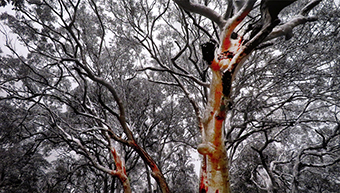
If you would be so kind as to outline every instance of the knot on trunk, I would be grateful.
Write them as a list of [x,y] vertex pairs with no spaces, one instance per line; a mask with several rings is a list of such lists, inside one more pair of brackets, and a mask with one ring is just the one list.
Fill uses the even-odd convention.
[[197,149],[200,154],[205,155],[210,155],[210,156],[214,154],[216,152],[216,148],[212,143],[208,142],[209,143],[203,143],[198,145]]

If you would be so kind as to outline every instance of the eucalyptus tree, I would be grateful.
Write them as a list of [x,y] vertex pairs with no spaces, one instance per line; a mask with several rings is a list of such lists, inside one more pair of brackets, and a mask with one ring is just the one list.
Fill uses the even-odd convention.
[[[169,184],[179,191],[193,189],[195,177],[192,164],[188,158],[190,151],[195,143],[197,133],[192,116],[187,116],[188,106],[178,106],[183,97],[179,96],[176,90],[158,87],[143,80],[134,68],[141,65],[144,61],[141,48],[129,32],[129,26],[118,13],[123,13],[129,9],[114,10],[123,7],[116,6],[117,2],[73,1],[28,1],[17,5],[15,15],[3,13],[1,17],[17,36],[19,40],[27,49],[27,56],[20,55],[11,43],[11,36],[2,31],[6,38],[6,46],[13,54],[3,58],[1,68],[1,101],[8,104],[29,114],[38,112],[39,121],[29,120],[24,116],[21,125],[32,124],[36,130],[30,131],[33,136],[40,135],[41,129],[54,136],[49,147],[54,148],[61,152],[75,152],[81,156],[74,160],[74,165],[67,167],[59,162],[52,170],[61,171],[59,176],[53,175],[53,171],[48,173],[50,183],[46,185],[49,191],[71,191],[74,185],[80,191],[113,191],[118,188],[115,182],[117,178],[121,181],[123,189],[128,192],[145,188],[149,191],[160,189],[166,192],[169,188],[162,172],[169,176]],[[81,169],[86,167],[98,169],[105,173],[103,187],[99,188],[94,185],[86,190],[86,185],[77,187],[75,179]],[[92,179],[98,172],[87,171],[85,179]],[[105,179],[107,175],[113,176],[112,181]],[[191,183],[181,183],[183,177]],[[87,167],[81,160],[87,158]],[[153,184],[157,181],[159,188]],[[182,122],[173,122],[178,119]],[[151,180],[151,175],[155,180]]]
[[[305,189],[311,185],[306,183],[306,168],[317,168],[309,171],[319,174],[320,167],[333,166],[337,161],[335,145],[338,135],[334,126],[337,122],[336,98],[330,99],[328,95],[316,96],[312,88],[303,90],[304,86],[312,84],[304,78],[320,83],[320,88],[328,82],[320,76],[304,73],[300,77],[290,76],[291,70],[306,70],[308,64],[291,65],[302,57],[311,54],[299,49],[303,42],[305,47],[320,33],[324,33],[320,24],[308,25],[318,19],[314,15],[326,15],[322,11],[335,8],[322,1],[323,9],[315,9],[322,0],[302,1],[220,1],[161,0],[149,1],[124,0],[120,1],[62,1],[35,0],[31,1],[1,1],[1,3],[12,2],[16,7],[16,15],[2,14],[1,18],[27,49],[27,56],[20,55],[11,44],[11,37],[7,36],[6,46],[14,53],[2,62],[1,101],[11,101],[10,105],[21,104],[20,109],[29,113],[39,111],[40,122],[26,122],[41,126],[34,133],[39,133],[42,129],[53,136],[54,147],[75,152],[80,156],[74,160],[75,165],[62,164],[54,170],[63,171],[68,178],[64,181],[51,177],[50,191],[70,191],[69,187],[77,185],[73,179],[84,171],[86,182],[98,174],[103,181],[89,187],[85,185],[77,186],[79,191],[96,191],[113,192],[117,187],[115,179],[119,179],[125,192],[145,190],[191,192],[196,188],[201,192],[230,192],[229,167],[231,163],[235,191],[259,190],[270,192]],[[333,114],[331,119],[322,122],[333,124],[331,131],[301,132],[321,122],[315,115],[316,110],[309,110],[309,105],[316,105],[316,109],[324,109]],[[195,147],[202,156],[202,160],[199,187],[195,187],[195,176],[188,156]],[[314,134],[320,135],[319,140],[312,138],[295,154],[286,153],[302,144],[301,137]],[[282,37],[295,43],[287,52]],[[321,68],[336,62],[336,59],[323,63],[322,57],[318,57]],[[305,33],[309,30],[298,28],[301,23],[311,28],[309,37]],[[320,162],[310,161],[315,152],[319,153]],[[332,20],[330,30],[338,31],[336,20]],[[293,136],[288,132],[304,134],[290,140],[285,140]],[[326,90],[322,94],[335,93],[335,90]],[[296,28],[300,29],[294,37],[292,32]],[[325,148],[330,148],[326,155],[321,150]],[[330,75],[329,79],[336,85],[336,80]],[[82,168],[85,157],[88,165]],[[274,44],[279,40],[282,46]],[[199,132],[202,138],[198,144]],[[159,187],[152,187],[155,181]],[[284,9],[289,6],[295,9]]]
[[[230,192],[229,174],[228,167],[228,158],[224,139],[224,129],[226,117],[232,105],[231,97],[232,93],[232,85],[238,71],[247,58],[256,48],[265,46],[269,41],[281,36],[285,36],[289,40],[292,36],[292,30],[297,26],[305,23],[309,21],[316,21],[315,17],[309,15],[310,10],[322,1],[311,1],[301,9],[298,13],[289,20],[282,23],[278,17],[280,11],[296,1],[260,1],[258,10],[253,8],[257,1],[235,1],[234,4],[230,1],[224,14],[220,14],[206,5],[191,2],[183,0],[177,0],[176,2],[180,7],[189,12],[193,12],[199,14],[208,18],[218,26],[220,30],[217,35],[219,41],[215,51],[213,42],[202,45],[203,55],[203,59],[209,64],[212,74],[210,85],[210,91],[202,118],[198,120],[202,133],[202,142],[198,146],[198,152],[203,155],[202,167],[200,177],[200,192]],[[273,192],[274,183],[267,183],[267,187],[268,191]],[[256,149],[259,153],[269,144],[265,143],[260,149]],[[196,111],[197,116],[201,117],[200,112]],[[232,129],[227,128],[228,132],[232,132]],[[246,19],[249,14],[251,19]],[[273,140],[267,138],[265,140]]]
[[[50,165],[47,160],[44,159],[44,152],[41,147],[43,147],[51,136],[45,135],[46,133],[42,132],[34,134],[30,133],[36,129],[29,125],[22,125],[21,122],[25,119],[31,120],[34,119],[32,115],[29,115],[7,103],[1,102],[0,105],[1,112],[0,113],[0,154],[1,158],[0,167],[0,192],[40,192],[44,191],[44,172]],[[33,137],[36,140],[32,140]]]
[[[339,143],[338,116],[339,112],[338,103],[339,99],[337,94],[338,90],[338,57],[333,54],[339,47],[335,41],[339,39],[338,30],[338,20],[328,16],[339,15],[338,9],[334,9],[334,2],[324,2],[316,9],[320,14],[317,21],[297,28],[301,35],[294,37],[285,44],[283,39],[276,45],[265,50],[260,50],[261,54],[254,55],[240,72],[235,88],[234,103],[232,111],[233,117],[231,128],[226,135],[231,153],[232,167],[231,173],[235,180],[241,180],[248,183],[233,183],[235,191],[255,191],[259,189],[263,191],[269,191],[270,186],[277,192],[316,192],[321,191],[336,192],[338,173],[339,161],[337,144]],[[331,175],[325,174],[333,171]]]

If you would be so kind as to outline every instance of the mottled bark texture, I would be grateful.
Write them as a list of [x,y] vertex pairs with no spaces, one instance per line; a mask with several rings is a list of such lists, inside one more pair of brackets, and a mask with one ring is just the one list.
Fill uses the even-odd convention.
[[230,107],[231,101],[230,97],[232,93],[232,83],[235,78],[237,71],[250,53],[258,46],[268,40],[284,35],[291,37],[290,33],[293,28],[298,25],[316,19],[307,15],[308,11],[321,1],[313,1],[304,8],[302,10],[299,15],[286,23],[279,25],[280,21],[277,15],[285,8],[297,0],[284,1],[262,0],[260,6],[260,11],[261,19],[254,25],[250,28],[244,29],[237,29],[244,34],[235,33],[235,29],[239,26],[253,8],[257,0],[239,1],[235,2],[229,1],[227,10],[224,16],[220,15],[206,6],[191,2],[188,0],[174,0],[178,5],[187,11],[197,13],[210,19],[220,27],[220,40],[218,48],[215,48],[215,43],[211,41],[201,46],[202,50],[203,58],[210,66],[212,73],[212,77],[208,99],[202,121],[203,126],[202,133],[202,143],[198,145],[198,152],[203,155],[202,165],[201,170],[199,192],[204,193],[208,192],[213,193],[226,193],[230,192],[229,172],[228,158],[224,141],[224,129],[227,113]]

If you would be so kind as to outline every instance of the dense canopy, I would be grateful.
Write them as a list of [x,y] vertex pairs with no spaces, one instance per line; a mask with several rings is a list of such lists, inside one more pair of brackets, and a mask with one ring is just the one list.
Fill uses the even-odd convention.
[[[120,192],[129,189],[133,192],[166,192],[167,188],[172,192],[198,192],[200,183],[198,175],[201,157],[196,148],[202,143],[202,118],[208,102],[213,73],[211,61],[217,57],[203,57],[201,47],[208,41],[217,43],[210,48],[218,50],[222,41],[220,33],[226,21],[241,10],[237,5],[244,1],[186,0],[56,0],[35,0],[19,1],[1,0],[0,82],[0,192]],[[244,38],[242,45],[248,45],[247,55],[230,85],[227,111],[223,128],[223,141],[229,160],[230,183],[233,192],[337,192],[340,187],[340,59],[338,55],[340,51],[340,17],[339,0],[311,1],[305,0],[291,1],[280,10],[269,9],[275,26],[260,40],[250,41],[265,28],[264,5],[269,6],[272,1],[254,1],[250,11],[234,31],[230,39]],[[297,22],[305,21],[285,32],[288,25],[293,19]],[[228,58],[231,54],[227,53],[223,57]]]

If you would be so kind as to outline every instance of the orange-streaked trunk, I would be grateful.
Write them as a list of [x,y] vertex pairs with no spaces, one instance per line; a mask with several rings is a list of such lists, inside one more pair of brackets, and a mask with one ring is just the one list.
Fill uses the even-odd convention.
[[[224,123],[226,119],[226,114],[229,109],[230,97],[232,81],[235,76],[239,63],[241,63],[245,57],[244,48],[242,45],[243,38],[232,32],[235,28],[242,20],[249,11],[247,11],[225,28],[225,31],[221,34],[223,35],[221,46],[215,53],[215,57],[210,66],[212,73],[212,78],[210,86],[210,91],[204,115],[202,135],[202,143],[198,147],[198,152],[203,155],[203,158],[200,177],[200,193],[230,193],[229,171],[228,158],[224,140]],[[231,37],[233,33],[233,39]]]
[[202,133],[203,141],[198,147],[199,153],[203,155],[203,159],[201,171],[200,188],[200,192],[226,193],[230,192],[229,176],[228,167],[228,159],[224,143],[223,128],[225,118],[226,114],[225,101],[226,100],[223,96],[222,75],[220,71],[213,69],[213,75],[210,90],[209,100],[207,105],[203,124],[204,125],[204,129]]
[[118,177],[122,184],[124,189],[124,193],[131,193],[131,188],[130,184],[126,171],[125,163],[118,154],[116,150],[112,146],[111,149],[111,153],[113,156],[115,163],[116,167],[116,171],[112,170],[112,172],[111,174]]

